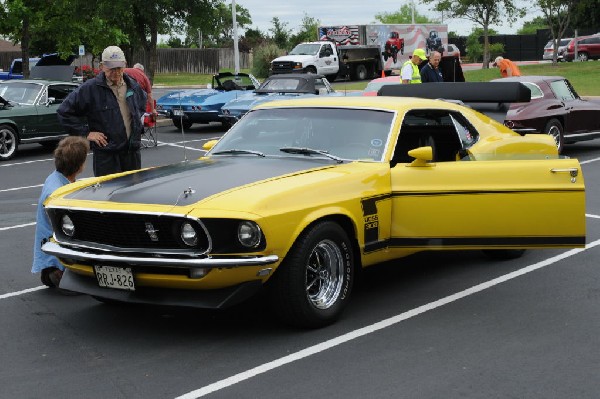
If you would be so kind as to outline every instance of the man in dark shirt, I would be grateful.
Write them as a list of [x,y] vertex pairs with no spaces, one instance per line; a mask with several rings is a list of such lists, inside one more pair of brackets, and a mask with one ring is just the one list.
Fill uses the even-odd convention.
[[427,83],[444,82],[443,77],[441,69],[440,70],[439,65],[441,58],[441,54],[437,51],[432,51],[429,57],[429,61],[420,71],[421,79],[422,83]]

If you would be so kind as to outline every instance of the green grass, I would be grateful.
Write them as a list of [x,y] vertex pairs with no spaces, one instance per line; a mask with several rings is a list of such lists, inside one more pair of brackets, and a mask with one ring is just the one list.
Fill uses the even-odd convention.
[[[556,75],[565,77],[570,81],[580,96],[600,96],[600,61],[589,61],[587,62],[574,62],[553,64],[549,63],[519,66],[522,75],[541,75],[552,76]],[[155,74],[154,81],[155,85],[181,86],[188,85],[199,85],[211,83],[212,75],[206,75],[187,73],[180,73],[178,74]],[[484,82],[501,77],[497,68],[490,68],[488,69],[481,69],[464,71],[465,79],[470,82]],[[335,85],[337,91],[350,90],[363,90],[368,82],[346,82],[337,81]],[[241,72],[249,73],[249,70],[242,70]],[[233,71],[230,69],[224,69],[224,71]]]
[[[580,96],[600,96],[600,61],[589,61],[587,62],[565,62],[556,64],[548,63],[518,66],[523,76],[530,75],[559,76],[563,76],[569,80]],[[497,68],[492,68],[488,69],[481,69],[463,72],[467,81],[480,82],[488,81],[501,77]]]

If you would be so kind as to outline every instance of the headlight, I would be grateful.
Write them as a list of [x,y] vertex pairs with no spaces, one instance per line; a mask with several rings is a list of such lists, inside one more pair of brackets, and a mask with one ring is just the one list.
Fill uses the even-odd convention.
[[193,226],[189,223],[188,224],[187,222],[182,224],[181,231],[181,238],[184,243],[185,244],[189,246],[194,246],[197,244],[198,240],[198,235],[196,231]]
[[260,243],[261,239],[261,232],[260,228],[256,223],[248,221],[244,221],[239,223],[238,228],[238,240],[244,247],[251,248],[257,247]]
[[75,228],[74,224],[71,219],[68,215],[63,215],[61,219],[61,228],[64,234],[68,236],[69,237],[73,237],[73,236],[75,232]]

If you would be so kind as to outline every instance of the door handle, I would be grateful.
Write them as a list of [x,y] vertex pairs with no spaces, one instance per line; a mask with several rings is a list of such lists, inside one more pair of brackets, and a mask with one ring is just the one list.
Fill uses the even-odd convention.
[[576,168],[570,168],[558,169],[554,168],[550,170],[553,173],[569,173],[571,177],[571,182],[574,183],[576,182],[576,178],[578,175],[578,169]]

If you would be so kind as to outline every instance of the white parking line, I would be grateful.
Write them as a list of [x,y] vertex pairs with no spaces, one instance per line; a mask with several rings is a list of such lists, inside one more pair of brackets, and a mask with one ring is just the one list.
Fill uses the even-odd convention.
[[596,158],[592,159],[583,161],[580,161],[580,163],[581,165],[590,163],[598,161],[600,161],[600,158]]
[[310,356],[324,351],[399,323],[406,320],[490,288],[505,282],[550,265],[600,245],[600,240],[596,240],[582,248],[574,249],[537,263],[485,282],[465,290],[448,296],[368,326],[350,332],[340,336],[304,349],[224,379],[177,397],[176,399],[196,399],[226,388],[256,376]]
[[41,286],[40,286],[23,290],[20,291],[3,294],[0,295],[0,299],[4,299],[32,292],[37,291],[48,288],[47,286],[43,285]]
[[1,189],[0,192],[18,191],[18,190],[34,188],[42,187],[44,185],[42,184],[37,184],[39,185],[28,186],[18,187],[6,189]]
[[54,159],[53,158],[49,158],[47,159],[43,159],[37,160],[27,161],[12,163],[9,164],[5,163],[0,164],[0,167],[7,167],[12,166],[23,165],[33,163],[50,161],[54,161]]
[[17,225],[5,227],[0,227],[0,231],[4,231],[13,229],[25,227],[32,226],[36,224],[36,222],[31,222],[33,223],[29,223]]

